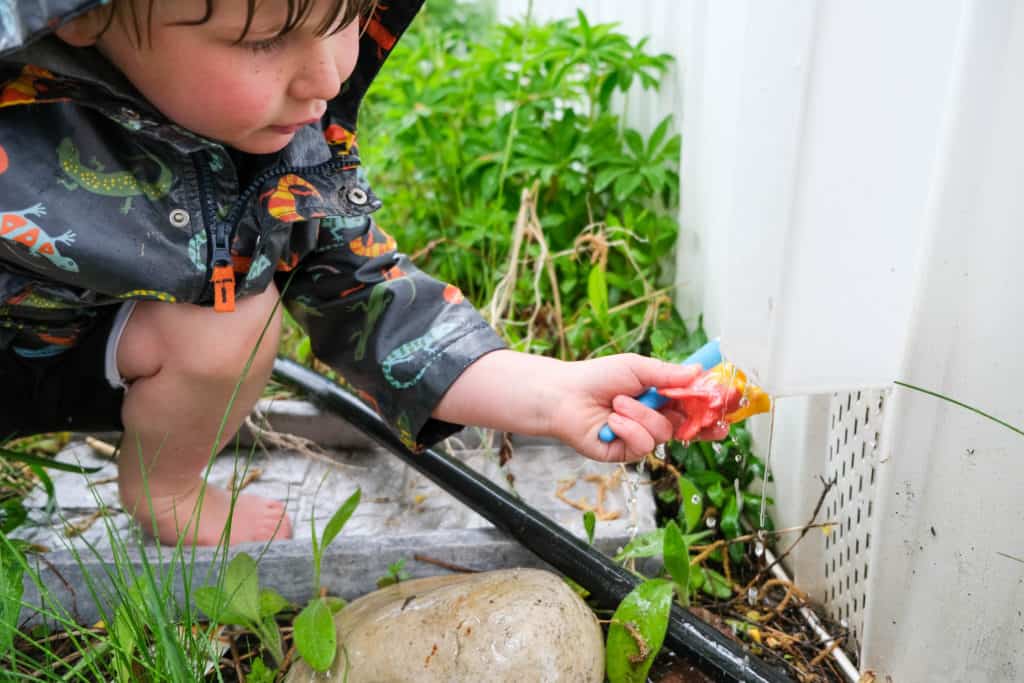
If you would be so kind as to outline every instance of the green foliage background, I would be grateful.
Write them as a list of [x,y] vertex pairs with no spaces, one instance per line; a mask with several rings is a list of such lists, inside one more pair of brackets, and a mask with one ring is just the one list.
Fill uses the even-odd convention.
[[[518,272],[509,307],[494,324],[514,348],[572,359],[632,350],[678,360],[705,341],[702,332],[691,334],[675,312],[669,296],[677,226],[679,139],[669,115],[648,137],[629,127],[613,107],[613,99],[636,83],[656,89],[672,57],[651,54],[643,41],[634,43],[612,25],[591,25],[581,12],[572,20],[496,24],[484,4],[432,0],[396,47],[368,95],[359,124],[359,148],[371,180],[386,204],[376,217],[420,267],[439,279],[456,284],[478,308],[486,308],[503,276],[514,266]],[[548,254],[545,261],[539,240],[528,240],[516,264],[509,259],[522,193],[536,187],[538,216]],[[286,334],[286,347],[301,343],[301,335]]]

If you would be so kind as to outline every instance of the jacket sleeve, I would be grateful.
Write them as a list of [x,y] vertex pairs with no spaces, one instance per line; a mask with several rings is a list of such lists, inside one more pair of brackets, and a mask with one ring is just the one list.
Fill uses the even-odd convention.
[[340,373],[342,380],[383,417],[406,444],[414,450],[432,445],[462,428],[429,417],[446,391],[462,372],[479,357],[506,345],[454,285],[443,283],[418,270],[369,214],[349,217],[337,216],[321,219],[315,248],[291,272],[276,275],[288,310],[309,334],[314,355]]

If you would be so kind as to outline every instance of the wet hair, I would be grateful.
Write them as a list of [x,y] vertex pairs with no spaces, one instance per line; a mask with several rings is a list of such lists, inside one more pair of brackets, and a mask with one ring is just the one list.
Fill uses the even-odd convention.
[[[115,17],[119,17],[135,34],[136,43],[141,46],[144,35],[148,37],[151,24],[155,0],[112,0],[108,16],[98,35],[108,30]],[[331,0],[331,9],[315,29],[316,35],[322,37],[335,33],[358,18],[368,16],[376,8],[377,0]],[[275,37],[282,36],[305,24],[310,18],[311,13],[318,0],[287,0],[287,11],[285,20]],[[246,21],[236,41],[241,43],[251,28],[260,0],[246,0]],[[183,22],[179,25],[203,25],[213,16],[215,0],[206,0],[205,14],[196,20]]]

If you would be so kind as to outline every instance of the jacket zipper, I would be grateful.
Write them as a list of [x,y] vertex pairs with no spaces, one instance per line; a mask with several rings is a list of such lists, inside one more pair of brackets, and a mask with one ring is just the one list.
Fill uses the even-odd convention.
[[213,288],[214,310],[218,312],[229,312],[235,309],[235,277],[230,251],[231,238],[235,227],[253,194],[270,178],[283,176],[292,173],[320,173],[359,165],[359,156],[349,155],[310,167],[292,166],[268,170],[253,179],[239,196],[226,220],[218,219],[211,203],[211,182],[208,170],[195,154],[193,161],[199,180],[200,202],[209,242],[212,246],[207,272]]

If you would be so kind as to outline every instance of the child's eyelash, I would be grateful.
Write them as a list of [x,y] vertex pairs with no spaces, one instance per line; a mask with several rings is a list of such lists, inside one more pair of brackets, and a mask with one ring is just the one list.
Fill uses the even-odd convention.
[[284,41],[284,36],[279,35],[269,39],[242,43],[250,51],[258,54],[271,52],[282,46]]

